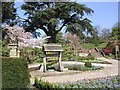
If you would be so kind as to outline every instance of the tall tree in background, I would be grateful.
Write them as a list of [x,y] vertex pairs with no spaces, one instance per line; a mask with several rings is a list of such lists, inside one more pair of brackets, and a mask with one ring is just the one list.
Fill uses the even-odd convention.
[[[11,25],[16,22],[17,13],[16,12],[17,9],[14,7],[15,3],[14,5],[14,0],[11,0],[11,3],[10,0],[8,1],[9,0],[4,0],[4,2],[0,2],[0,4],[1,8],[0,6],[1,14],[1,18],[0,19],[2,20],[0,20],[2,24],[4,23],[10,25]],[[2,38],[2,41],[8,42],[9,41],[5,38],[6,34],[6,30],[2,28],[4,27],[1,26],[0,33],[3,33],[1,34]]]
[[16,8],[13,6],[15,5],[13,1],[11,2],[2,2],[1,6],[2,5],[1,9],[2,7],[2,23],[6,23],[9,24],[15,20],[16,18],[17,13],[16,12]]
[[115,24],[112,29],[111,38],[111,39],[116,40],[120,40],[120,21],[119,23]]
[[98,29],[99,31],[99,27],[98,26],[94,27],[94,30],[92,32],[92,42],[95,46],[99,46],[98,45],[100,42],[99,33]]
[[91,21],[83,16],[85,16],[85,14],[92,14],[93,12],[93,10],[89,8],[82,4],[79,4],[75,2],[24,2],[26,3],[22,5],[22,9],[26,11],[25,14],[26,15],[28,16],[23,25],[25,27],[26,31],[32,32],[37,29],[41,29],[45,32],[47,36],[51,36],[51,39],[50,37],[49,42],[56,42],[56,37],[59,32],[64,28],[66,31],[67,32],[71,32],[79,36],[83,36],[83,31],[87,31],[89,34],[93,30],[92,28]]
[[80,48],[81,48],[80,43],[80,39],[77,35],[69,33],[68,32],[65,36],[65,38],[67,41],[70,47],[72,47],[73,51],[74,49],[74,54],[77,55],[78,55]]
[[101,37],[104,43],[105,42],[109,42],[111,33],[110,30],[110,29],[105,28],[103,29],[102,30]]

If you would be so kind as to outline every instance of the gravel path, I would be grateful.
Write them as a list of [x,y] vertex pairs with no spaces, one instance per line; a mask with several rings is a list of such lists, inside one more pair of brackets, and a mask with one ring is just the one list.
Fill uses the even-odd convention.
[[[120,61],[112,59],[107,59],[103,57],[100,57],[102,58],[98,58],[102,60],[108,61],[113,64],[111,65],[105,65],[105,66],[103,70],[95,71],[86,72],[80,73],[69,75],[54,76],[42,77],[42,80],[48,81],[53,83],[68,82],[68,81],[71,82],[79,80],[88,79],[100,78],[105,77],[116,75],[118,75],[118,62]],[[95,64],[93,65],[97,65],[99,64]],[[103,63],[102,65],[104,65]]]

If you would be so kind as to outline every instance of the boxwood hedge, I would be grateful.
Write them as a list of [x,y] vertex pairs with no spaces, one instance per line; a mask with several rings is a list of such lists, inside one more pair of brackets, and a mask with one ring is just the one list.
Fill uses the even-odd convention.
[[30,74],[29,76],[29,74],[27,62],[25,59],[21,58],[14,58],[6,57],[2,57],[2,88],[3,90],[13,88],[17,90],[18,89],[22,88],[26,89],[25,88],[27,89],[29,85],[30,80],[29,79]]

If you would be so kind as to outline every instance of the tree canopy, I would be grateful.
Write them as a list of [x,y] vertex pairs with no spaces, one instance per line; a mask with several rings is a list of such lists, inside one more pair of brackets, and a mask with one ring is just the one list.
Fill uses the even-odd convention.
[[93,13],[93,11],[92,9],[87,7],[83,4],[79,4],[75,2],[25,2],[25,4],[23,4],[21,8],[24,10],[25,10],[25,15],[27,15],[27,19],[25,20],[23,25],[26,30],[27,31],[31,32],[37,29],[39,29],[43,30],[46,34],[47,36],[51,36],[51,39],[50,37],[49,42],[56,42],[56,37],[58,33],[59,32],[64,28],[66,32],[72,32],[73,34],[77,34],[77,35],[82,37],[84,36],[83,31],[87,31],[90,34],[93,29],[93,28],[89,19],[84,17],[86,13],[87,15]]
[[9,24],[15,20],[16,19],[16,15],[17,15],[16,11],[17,9],[13,6],[15,5],[14,2],[2,2],[1,6],[2,5],[1,9],[2,7],[2,21],[1,19],[2,23],[6,23]]
[[112,29],[111,38],[114,40],[120,40],[120,22],[119,22],[117,23],[116,23],[115,27],[114,25]]
[[93,35],[92,39],[92,43],[96,45],[94,46],[99,46],[97,45],[101,42],[100,41],[98,33],[98,28],[100,28],[96,26],[95,28],[94,26],[94,30],[92,32],[92,37]]

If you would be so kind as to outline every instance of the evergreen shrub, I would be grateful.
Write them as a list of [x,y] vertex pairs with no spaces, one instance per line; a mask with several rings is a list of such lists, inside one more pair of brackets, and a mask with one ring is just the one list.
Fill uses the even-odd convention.
[[16,90],[22,88],[27,89],[30,81],[29,78],[29,74],[28,67],[26,59],[22,58],[16,58],[6,57],[2,57],[2,86],[3,90],[9,89],[12,88]]

